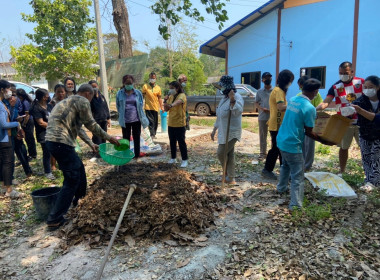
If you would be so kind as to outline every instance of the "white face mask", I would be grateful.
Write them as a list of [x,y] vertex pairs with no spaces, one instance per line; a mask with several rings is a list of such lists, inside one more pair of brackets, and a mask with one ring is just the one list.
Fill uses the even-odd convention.
[[152,84],[154,84],[156,81],[156,79],[151,79],[148,81]]
[[172,95],[176,94],[176,90],[174,89],[169,89],[168,93],[171,95]]
[[12,91],[8,90],[4,95],[4,98],[7,99],[11,98],[12,96]]
[[377,90],[372,88],[373,89],[363,89],[363,94],[370,98],[376,96],[377,92]]
[[347,81],[351,80],[351,75],[339,75],[341,81],[344,82],[349,82]]
[[66,90],[70,92],[73,92],[74,91],[74,87],[66,87]]
[[182,83],[181,84],[182,87],[186,87],[186,82],[184,82]]

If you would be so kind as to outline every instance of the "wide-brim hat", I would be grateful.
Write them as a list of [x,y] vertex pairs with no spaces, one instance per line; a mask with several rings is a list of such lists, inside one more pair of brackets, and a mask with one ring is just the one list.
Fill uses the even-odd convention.
[[227,90],[228,89],[235,89],[235,85],[233,81],[233,78],[234,77],[225,75],[221,77],[219,82],[215,83],[213,83],[214,86],[219,89],[224,88]]

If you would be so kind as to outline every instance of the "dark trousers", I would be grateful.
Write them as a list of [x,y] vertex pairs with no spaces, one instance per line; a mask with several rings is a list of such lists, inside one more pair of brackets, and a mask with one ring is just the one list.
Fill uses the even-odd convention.
[[157,131],[158,125],[158,112],[153,110],[145,110],[145,113],[149,121],[149,126],[150,136],[155,136]]
[[140,154],[140,146],[141,126],[141,122],[139,121],[137,122],[129,123],[125,123],[125,127],[126,128],[122,127],[122,134],[124,139],[130,140],[131,132],[132,129],[132,133],[134,144],[134,148],[135,158],[138,158]]
[[51,156],[49,151],[46,145],[46,143],[40,143],[42,149],[43,155],[43,162],[44,172],[45,174],[50,173],[51,173],[51,169],[50,160]]
[[56,202],[51,210],[47,220],[47,224],[54,224],[62,221],[64,216],[67,212],[72,202],[75,206],[79,199],[85,196],[87,184],[85,169],[81,160],[75,151],[74,147],[65,144],[54,142],[46,141],[46,147],[53,157],[57,160],[59,167],[63,174],[64,179],[62,188],[58,195]]
[[35,158],[37,155],[36,147],[36,143],[34,135],[34,123],[33,119],[29,119],[29,120],[26,125],[23,129],[25,133],[25,140],[27,144],[29,156]]
[[[107,141],[93,134],[92,138],[92,142],[95,144],[99,145],[106,142]],[[96,120],[98,121],[96,121],[102,129],[106,132],[107,132],[107,120],[101,121]]]
[[14,153],[12,145],[10,140],[10,142],[1,142],[0,145],[0,166],[1,172],[0,177],[3,181],[5,186],[10,186],[12,185],[12,181],[14,166]]
[[278,147],[277,146],[277,142],[276,138],[278,133],[278,131],[269,131],[270,133],[272,145],[271,149],[268,152],[266,159],[265,166],[264,168],[268,171],[272,172],[275,166],[277,159],[278,157],[280,161],[280,164],[282,164],[282,159],[280,151]]
[[171,154],[171,158],[174,159],[176,158],[177,148],[177,141],[181,154],[182,160],[188,160],[187,147],[185,140],[186,127],[170,127],[169,125],[168,129],[168,133],[170,142]]
[[21,140],[17,139],[14,135],[14,137],[12,137],[12,143],[14,151],[18,159],[22,165],[24,171],[26,175],[28,175],[32,174],[32,171],[28,161],[27,152],[25,145],[22,139]]

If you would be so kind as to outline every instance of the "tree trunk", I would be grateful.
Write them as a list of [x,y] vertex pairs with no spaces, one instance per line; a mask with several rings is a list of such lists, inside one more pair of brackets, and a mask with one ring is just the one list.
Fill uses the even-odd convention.
[[112,0],[113,11],[112,13],[113,17],[113,21],[118,34],[119,54],[119,58],[133,57],[132,48],[132,38],[130,33],[129,18],[127,9],[124,0]]

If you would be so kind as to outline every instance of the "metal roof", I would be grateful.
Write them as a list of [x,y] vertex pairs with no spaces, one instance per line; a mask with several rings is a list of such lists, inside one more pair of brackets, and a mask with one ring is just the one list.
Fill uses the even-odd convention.
[[260,7],[237,22],[214,37],[202,45],[201,45],[199,49],[200,53],[206,54],[218,57],[225,58],[226,46],[226,41],[233,36],[248,26],[252,24],[283,4],[284,0],[270,0]]

